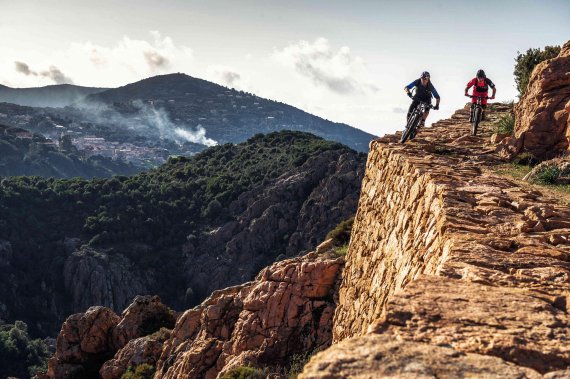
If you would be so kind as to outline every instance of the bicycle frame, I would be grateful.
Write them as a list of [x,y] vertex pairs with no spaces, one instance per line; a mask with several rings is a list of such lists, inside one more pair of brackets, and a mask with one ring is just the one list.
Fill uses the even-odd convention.
[[407,124],[406,128],[403,133],[401,138],[400,143],[404,143],[408,138],[413,138],[417,132],[417,128],[425,112],[432,108],[432,104],[420,101],[413,110],[408,120],[407,119]]
[[478,126],[481,120],[483,111],[482,100],[485,99],[490,99],[489,97],[485,96],[478,96],[466,95],[471,98],[476,98],[476,102],[473,107],[472,114],[473,118],[472,119],[472,130],[471,134],[475,135],[477,134]]

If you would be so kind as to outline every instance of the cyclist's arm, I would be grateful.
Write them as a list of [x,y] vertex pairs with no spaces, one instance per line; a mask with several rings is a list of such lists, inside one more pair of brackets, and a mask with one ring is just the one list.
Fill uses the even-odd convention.
[[473,86],[474,86],[476,80],[475,78],[471,80],[467,83],[464,93],[467,95],[468,94],[468,90]]
[[496,91],[496,87],[494,83],[489,79],[488,80],[488,84],[492,89],[492,96],[490,97],[495,98]]
[[409,84],[406,87],[405,85],[404,91],[407,93],[405,94],[410,94],[411,89],[413,89],[417,84],[417,80],[415,80]]
[[433,96],[436,100],[436,107],[438,107],[440,102],[440,97],[437,91],[431,82],[430,81],[431,91]]

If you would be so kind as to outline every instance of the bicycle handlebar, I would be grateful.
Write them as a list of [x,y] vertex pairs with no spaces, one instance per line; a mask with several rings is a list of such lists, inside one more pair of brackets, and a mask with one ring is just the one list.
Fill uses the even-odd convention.
[[492,99],[492,97],[484,96],[475,96],[467,94],[465,94],[466,97],[475,98],[488,99]]

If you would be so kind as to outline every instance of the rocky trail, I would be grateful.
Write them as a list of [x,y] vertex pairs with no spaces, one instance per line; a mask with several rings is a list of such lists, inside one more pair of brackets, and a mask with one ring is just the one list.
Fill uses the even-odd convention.
[[[313,358],[303,377],[332,377],[365,375],[376,366],[357,359],[352,363],[336,357],[345,350],[364,349],[367,356],[379,356],[379,362],[398,352],[411,368],[400,363],[384,373],[398,377],[453,377],[470,375],[494,377],[539,377],[543,373],[565,369],[570,363],[570,349],[567,344],[570,334],[567,301],[570,289],[570,209],[531,187],[491,173],[485,169],[505,162],[496,152],[497,146],[489,143],[492,132],[491,125],[509,107],[497,104],[483,125],[481,136],[470,136],[467,109],[459,110],[452,117],[423,130],[412,143],[398,144],[398,135],[385,137],[373,142],[354,228],[334,323],[335,341],[345,340]],[[517,373],[502,374],[506,361],[519,366]],[[461,357],[461,365],[449,365],[449,354]],[[438,346],[449,350],[426,354]],[[411,349],[425,350],[423,354],[411,354]],[[502,358],[491,363],[489,356]],[[369,333],[367,337],[349,338]]]

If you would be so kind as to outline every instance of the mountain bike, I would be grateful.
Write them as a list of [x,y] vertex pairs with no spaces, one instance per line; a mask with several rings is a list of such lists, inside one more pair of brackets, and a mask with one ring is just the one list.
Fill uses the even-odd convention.
[[423,117],[423,114],[428,110],[433,108],[432,104],[420,101],[416,107],[413,110],[408,119],[406,127],[401,136],[400,143],[404,143],[406,140],[414,138],[417,132],[417,129]]
[[468,95],[468,94],[465,96],[472,98],[477,98],[477,100],[474,106],[473,105],[472,116],[472,128],[471,133],[474,137],[477,134],[478,126],[481,121],[483,113],[482,100],[485,99],[491,99],[490,97],[484,96],[476,96]]

